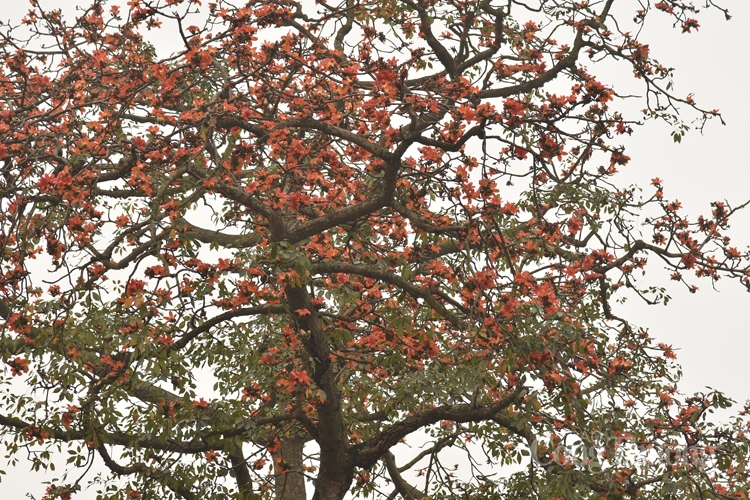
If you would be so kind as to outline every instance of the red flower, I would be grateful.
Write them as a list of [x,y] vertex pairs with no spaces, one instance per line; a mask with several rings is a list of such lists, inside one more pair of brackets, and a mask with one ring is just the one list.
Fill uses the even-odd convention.
[[195,407],[204,409],[209,407],[211,403],[203,398],[201,398],[198,400],[193,402],[193,406]]
[[26,359],[17,357],[7,363],[11,366],[11,372],[13,376],[19,376],[29,371],[28,362]]
[[682,28],[682,33],[690,33],[693,28],[697,31],[699,27],[699,22],[695,19],[689,18],[683,23]]

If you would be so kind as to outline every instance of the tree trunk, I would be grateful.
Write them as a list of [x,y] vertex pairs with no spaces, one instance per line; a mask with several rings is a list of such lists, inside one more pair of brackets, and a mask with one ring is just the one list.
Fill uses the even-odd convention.
[[290,310],[295,311],[303,309],[309,314],[301,315],[297,320],[301,340],[307,355],[316,361],[314,367],[310,367],[312,377],[316,384],[325,394],[325,401],[317,407],[318,417],[316,441],[320,448],[319,468],[315,482],[315,491],[312,500],[342,500],[348,491],[353,478],[354,464],[346,449],[347,440],[341,407],[341,395],[331,358],[329,338],[318,317],[318,313],[306,288],[299,286],[285,285],[285,292]]
[[[274,455],[275,463],[275,482],[276,500],[307,500],[305,486],[305,481],[303,465],[303,451],[305,439],[301,437],[281,437],[281,450]],[[281,463],[275,461],[281,458]]]

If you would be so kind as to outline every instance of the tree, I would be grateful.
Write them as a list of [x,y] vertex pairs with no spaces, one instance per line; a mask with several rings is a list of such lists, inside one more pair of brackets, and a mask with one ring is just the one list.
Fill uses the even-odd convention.
[[[710,216],[688,221],[655,178],[649,195],[618,183],[617,170],[630,160],[617,141],[643,118],[667,120],[679,142],[695,117],[698,127],[720,114],[670,92],[672,71],[653,59],[636,33],[647,16],[670,16],[685,34],[699,28],[694,4],[667,0],[615,15],[613,1],[540,3],[440,0],[250,1],[246,3],[131,0],[126,7],[99,1],[71,16],[34,4],[20,26],[6,26],[0,35],[3,67],[0,77],[2,301],[4,380],[22,377],[3,392],[0,424],[10,458],[24,451],[37,469],[49,467],[54,449],[68,453],[70,471],[48,489],[46,498],[69,498],[86,483],[76,469],[98,459],[112,474],[98,478],[101,498],[306,498],[305,477],[313,481],[315,500],[343,499],[346,494],[393,498],[748,498],[746,409],[728,425],[716,426],[705,418],[711,410],[731,403],[718,391],[681,399],[672,349],[617,315],[613,302],[626,288],[653,303],[667,300],[663,287],[639,291],[633,280],[652,256],[671,270],[673,279],[696,291],[692,273],[705,279],[734,278],[750,290],[748,259],[724,235],[736,207],[716,201]],[[619,96],[593,73],[603,59],[630,66],[646,95],[643,117],[627,117],[617,108]],[[401,441],[419,439],[428,442],[413,460],[393,451]],[[180,42],[172,55],[160,55],[156,32]],[[491,467],[523,465],[504,475]]]

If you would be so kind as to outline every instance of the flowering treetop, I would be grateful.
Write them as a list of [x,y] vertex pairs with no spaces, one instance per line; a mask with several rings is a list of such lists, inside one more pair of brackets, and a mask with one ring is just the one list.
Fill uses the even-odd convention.
[[[639,290],[634,279],[654,257],[694,291],[694,277],[734,278],[750,289],[748,261],[724,233],[736,208],[717,201],[709,215],[688,220],[655,179],[644,198],[636,186],[621,186],[616,173],[630,161],[619,141],[644,117],[669,121],[679,141],[688,127],[678,110],[702,123],[720,115],[670,91],[672,71],[653,59],[638,29],[649,16],[668,16],[685,35],[699,27],[695,5],[671,0],[640,3],[636,12],[613,1],[376,0],[211,2],[130,0],[126,6],[98,1],[67,16],[35,2],[24,20],[0,31],[0,213],[2,354],[11,375],[23,376],[25,389],[10,385],[0,402],[0,426],[9,451],[27,450],[36,468],[48,467],[50,447],[61,445],[70,453],[70,473],[49,487],[46,498],[70,498],[85,482],[75,468],[97,457],[112,474],[100,477],[101,498],[306,498],[305,476],[313,481],[315,500],[342,499],[350,491],[357,495],[450,498],[747,498],[747,441],[742,416],[723,428],[705,422],[707,411],[729,403],[719,392],[679,398],[673,352],[618,315],[612,300],[626,287],[653,303],[664,299],[664,289]],[[643,116],[624,116],[616,92],[596,77],[602,59],[628,66],[645,91]],[[419,432],[429,442],[416,457],[402,457],[391,449]],[[483,465],[528,464],[503,478]],[[588,455],[572,458],[564,445],[575,438]],[[164,53],[154,33],[166,33],[178,44]],[[201,390],[201,377],[213,382],[213,391]],[[639,213],[649,214],[644,226],[635,224]]]

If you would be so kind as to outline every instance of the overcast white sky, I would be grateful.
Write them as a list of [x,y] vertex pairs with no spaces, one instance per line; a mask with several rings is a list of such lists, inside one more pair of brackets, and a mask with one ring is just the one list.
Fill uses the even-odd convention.
[[[664,181],[666,198],[680,200],[690,215],[710,214],[710,201],[727,200],[734,206],[750,200],[750,157],[747,152],[750,141],[750,100],[746,91],[750,73],[750,1],[736,0],[726,2],[734,18],[726,23],[718,12],[701,18],[701,31],[688,35],[654,26],[642,36],[651,43],[652,54],[668,65],[677,68],[675,79],[678,96],[693,92],[698,103],[709,109],[719,108],[728,124],[711,123],[701,134],[691,133],[679,145],[671,142],[668,128],[651,122],[637,131],[628,145],[632,161],[623,172],[637,184],[646,186],[651,178],[658,177]],[[620,312],[642,325],[650,327],[650,332],[661,340],[679,347],[678,360],[685,370],[681,387],[684,392],[694,392],[709,386],[723,390],[740,403],[750,398],[750,387],[747,383],[748,370],[745,365],[750,348],[750,296],[738,283],[726,281],[717,284],[718,293],[713,291],[709,281],[699,281],[700,292],[692,295],[671,281],[672,299],[668,307],[649,307],[632,299]],[[750,242],[750,210],[733,220],[731,235],[739,248],[746,248]],[[647,283],[656,284],[665,277],[663,273],[653,273]]]
[[[703,107],[720,109],[728,125],[723,127],[716,121],[707,126],[702,136],[696,132],[687,136],[681,144],[673,144],[667,127],[652,122],[638,129],[626,144],[632,160],[622,175],[631,182],[647,187],[652,177],[659,177],[664,181],[666,198],[680,200],[692,216],[710,213],[710,202],[727,199],[731,204],[739,204],[750,199],[750,101],[747,88],[750,76],[750,3],[746,0],[728,0],[721,3],[729,7],[734,19],[727,23],[717,11],[700,17],[701,29],[687,36],[665,26],[648,25],[641,40],[650,43],[651,53],[666,65],[676,68],[677,93],[684,96],[692,92]],[[750,296],[735,282],[720,282],[715,293],[708,281],[701,281],[699,294],[691,294],[674,282],[669,283],[672,299],[668,307],[648,307],[634,299],[617,306],[616,312],[649,329],[653,336],[676,347],[679,361],[685,370],[681,391],[691,393],[709,386],[720,389],[741,403],[750,398],[749,371],[745,365],[750,348]],[[40,498],[44,490],[43,481],[52,478],[29,474],[25,465],[12,469],[0,464],[8,473],[0,486],[3,499],[24,498],[27,491]],[[733,222],[732,233],[736,246],[744,250],[750,242],[750,213],[744,213]],[[28,10],[26,2],[2,0],[1,20],[18,19]],[[663,284],[667,275],[658,272],[658,262],[642,284]],[[614,76],[612,82],[621,93],[623,78],[628,79],[627,73]],[[49,5],[73,5],[76,1],[45,2]],[[84,500],[96,496],[92,492],[75,497]],[[632,10],[635,0],[620,2]]]

